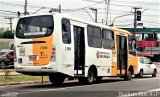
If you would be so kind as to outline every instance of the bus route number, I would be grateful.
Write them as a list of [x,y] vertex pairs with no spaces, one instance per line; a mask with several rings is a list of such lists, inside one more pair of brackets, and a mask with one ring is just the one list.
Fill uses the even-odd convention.
[[70,51],[71,49],[71,47],[65,47],[65,51],[66,50]]

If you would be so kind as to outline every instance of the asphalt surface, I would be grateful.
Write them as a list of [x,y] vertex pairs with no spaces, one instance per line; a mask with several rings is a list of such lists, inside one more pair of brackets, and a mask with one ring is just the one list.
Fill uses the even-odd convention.
[[61,87],[56,87],[49,83],[43,84],[44,85],[39,84],[35,85],[23,85],[5,86],[1,86],[0,89],[0,97],[160,97],[160,74],[158,74],[158,76],[154,78],[153,78],[150,76],[144,76],[144,78],[138,79],[139,78],[134,78],[130,81],[124,81],[123,79],[119,78],[104,78],[102,81],[102,82],[91,85],[83,85],[77,82],[76,80],[72,81],[65,82]]
[[144,78],[134,78],[130,81],[124,81],[123,79],[119,78],[105,78],[99,83],[98,83],[91,85],[84,85],[77,82],[79,81],[75,80],[71,81],[66,81],[63,85],[59,87],[53,86],[53,85],[49,83],[41,84],[28,84],[16,85],[0,86],[0,97],[160,97],[160,65],[158,65],[159,63],[155,66],[157,66],[158,72],[157,77],[153,78],[150,76],[144,76]]

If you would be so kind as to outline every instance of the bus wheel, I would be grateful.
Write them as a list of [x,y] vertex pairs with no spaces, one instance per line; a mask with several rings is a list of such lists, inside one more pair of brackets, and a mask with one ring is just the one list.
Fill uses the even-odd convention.
[[124,78],[124,80],[131,80],[132,78],[132,74],[130,69],[127,74]]
[[82,77],[78,78],[79,82],[83,84],[93,84],[96,80],[96,74],[94,70],[95,69],[89,69],[88,76],[86,77]]
[[93,69],[90,69],[88,73],[88,75],[86,79],[87,84],[93,84],[95,82],[96,78],[95,73]]
[[59,86],[63,84],[65,78],[64,75],[60,74],[51,74],[50,76],[49,74],[49,79],[52,84],[56,86]]

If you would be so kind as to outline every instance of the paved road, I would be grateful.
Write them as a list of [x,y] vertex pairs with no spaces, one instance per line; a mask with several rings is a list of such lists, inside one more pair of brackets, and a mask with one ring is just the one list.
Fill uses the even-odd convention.
[[[150,77],[152,76],[146,76],[143,78],[142,79],[134,78],[130,81],[123,81],[123,79],[118,78],[106,78],[100,83],[95,84],[91,85],[82,85],[75,81],[73,82],[68,82],[64,83],[64,85],[60,87],[56,87],[50,84],[50,83],[42,85],[32,85],[14,86],[6,86],[0,87],[0,97],[125,97],[121,95],[123,94],[126,95],[130,93],[131,94],[135,93],[133,94],[139,95],[142,97],[153,97],[155,96],[160,97],[160,74],[155,78]],[[134,95],[130,95],[130,97],[132,96]],[[159,91],[159,92],[155,92],[158,91]]]

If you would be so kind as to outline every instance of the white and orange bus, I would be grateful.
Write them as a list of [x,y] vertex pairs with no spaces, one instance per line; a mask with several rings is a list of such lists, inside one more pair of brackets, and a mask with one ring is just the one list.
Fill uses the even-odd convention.
[[15,34],[15,41],[16,55],[15,68],[17,72],[30,75],[48,75],[50,82],[57,85],[62,84],[65,78],[77,78],[81,82],[85,82],[91,84],[102,79],[102,77],[124,77],[125,80],[130,80],[135,73],[136,75],[137,65],[137,55],[130,50],[134,48],[133,42],[128,40],[131,35],[129,32],[124,30],[95,23],[86,21],[80,19],[67,16],[63,14],[57,13],[48,13],[46,14],[41,14],[31,15],[25,16],[20,18],[18,22]]

